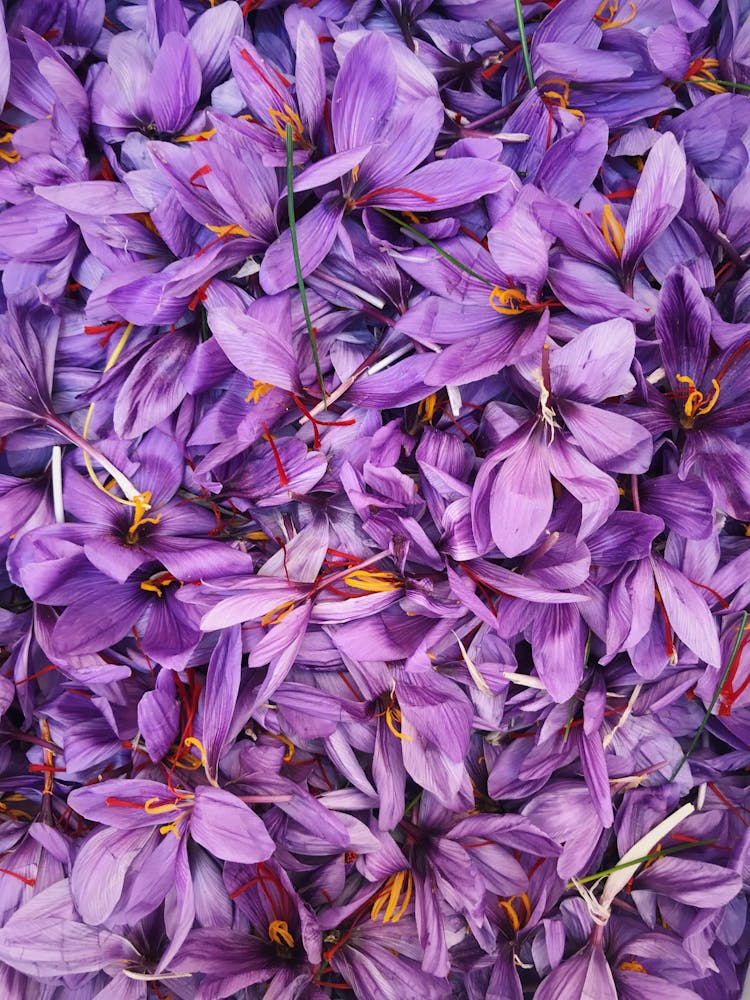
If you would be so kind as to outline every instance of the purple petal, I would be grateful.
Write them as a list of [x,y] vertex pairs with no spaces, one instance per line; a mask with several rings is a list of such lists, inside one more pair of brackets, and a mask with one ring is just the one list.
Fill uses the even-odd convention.
[[672,134],[666,132],[652,147],[633,198],[625,230],[625,236],[622,254],[622,268],[627,273],[633,273],[643,253],[667,227],[677,214],[683,202],[686,180],[686,166],[685,155]]
[[[334,244],[344,212],[345,205],[343,199],[334,192],[324,196],[322,200],[296,224],[296,231],[302,275],[307,276],[321,264]],[[286,230],[268,249],[262,263],[260,273],[261,285],[266,293],[273,294],[283,291],[296,283],[297,278],[292,251],[291,232]]]
[[712,322],[708,304],[698,283],[686,268],[680,267],[670,272],[661,290],[656,320],[656,333],[659,340],[664,365],[672,390],[686,393],[685,383],[678,382],[676,375],[692,378],[698,384],[706,369]]
[[608,129],[603,119],[595,118],[585,122],[578,131],[563,136],[553,143],[545,155],[536,174],[535,184],[547,194],[572,205],[576,203],[590,187],[597,175],[607,151]]
[[233,37],[243,35],[244,23],[240,6],[235,3],[227,3],[204,11],[193,21],[187,36],[187,41],[195,54],[200,68],[203,88],[206,93],[222,81],[229,66],[229,45]]
[[493,539],[502,553],[510,557],[515,556],[531,547],[547,526],[552,513],[553,497],[547,446],[544,439],[544,432],[541,428],[535,430],[524,444],[505,461],[492,487],[490,498],[490,520]]
[[353,46],[345,58],[336,79],[331,101],[331,124],[336,150],[341,151],[369,145],[378,141],[386,127],[392,112],[395,99],[397,78],[396,65],[392,49],[384,33],[375,31],[367,34]]
[[154,64],[149,89],[150,102],[155,123],[161,132],[178,133],[188,122],[200,97],[202,83],[200,65],[189,41],[176,32],[169,32],[165,37]]
[[539,607],[533,622],[531,640],[534,653],[535,668],[551,697],[558,702],[564,702],[574,694],[583,676],[586,629],[577,608],[571,605],[551,604]]
[[618,995],[609,965],[600,946],[588,945],[583,949],[557,967],[541,984],[535,994],[536,1000],[593,1000],[618,1000]]
[[107,920],[119,902],[129,868],[154,835],[152,829],[115,829],[103,827],[97,830],[87,839],[78,852],[71,876],[71,890],[76,906],[84,921],[90,924],[100,924]]
[[274,853],[275,845],[269,836],[261,819],[244,803],[231,793],[219,788],[200,786],[196,790],[190,825],[191,836],[215,856],[224,860],[246,863],[255,863],[266,860]]
[[214,781],[217,777],[219,761],[228,737],[239,690],[242,653],[239,626],[234,626],[222,632],[210,658],[207,672],[202,714],[202,740],[209,766],[210,776]]
[[555,396],[590,403],[596,403],[613,396],[629,393],[635,386],[635,381],[630,371],[635,351],[635,332],[632,323],[624,319],[614,319],[587,327],[562,347],[550,352],[551,389]]
[[651,560],[655,579],[668,619],[677,636],[702,660],[712,666],[720,666],[721,657],[715,623],[707,605],[699,589],[678,570],[667,562],[654,556]]
[[558,408],[574,438],[588,459],[600,468],[610,472],[644,473],[648,470],[652,455],[652,438],[650,432],[634,421],[615,412],[587,404],[569,401],[559,401]]
[[360,199],[363,203],[400,210],[407,210],[423,212],[448,209],[474,202],[483,195],[499,191],[508,181],[511,175],[510,169],[502,165],[468,157],[437,161],[419,168],[396,182],[393,188],[384,188],[369,192]]

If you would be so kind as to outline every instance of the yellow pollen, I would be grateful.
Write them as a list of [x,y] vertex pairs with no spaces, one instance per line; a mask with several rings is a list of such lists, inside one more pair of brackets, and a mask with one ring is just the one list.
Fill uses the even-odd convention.
[[677,381],[687,384],[689,393],[684,405],[684,412],[692,423],[698,416],[707,414],[713,409],[718,400],[720,392],[720,382],[716,379],[712,379],[712,387],[713,391],[706,396],[696,388],[694,381],[690,377],[679,374],[675,374]]
[[647,974],[645,969],[642,964],[634,960],[628,960],[620,963],[618,968],[624,971],[632,971]]
[[[14,150],[4,151],[6,150],[0,150],[0,160],[11,164],[18,162],[21,158],[20,154]],[[12,143],[13,138],[13,133],[8,130],[0,139],[0,144]]]
[[140,589],[147,591],[156,593],[158,597],[162,598],[163,594],[162,586],[161,588],[157,583],[156,583],[149,580],[140,582]]
[[412,742],[412,737],[396,729],[396,724],[401,725],[402,719],[401,714],[399,709],[388,706],[385,711],[385,718],[386,724],[393,735],[402,741]]
[[288,614],[292,611],[296,603],[292,601],[288,601],[281,604],[264,615],[261,620],[261,625],[264,626],[274,625],[281,621]]
[[495,286],[489,296],[489,303],[492,309],[497,312],[504,315],[520,315],[523,311],[523,306],[527,304],[525,296],[518,289],[512,288],[502,290],[499,286]]
[[289,930],[287,922],[282,920],[275,920],[269,924],[268,931],[268,935],[271,942],[278,945],[283,944],[292,949],[295,944],[294,939]]
[[284,139],[286,135],[286,124],[292,126],[293,140],[303,140],[304,126],[296,112],[289,105],[285,103],[283,112],[270,108],[267,110],[277,132]]
[[233,223],[228,225],[220,226],[206,225],[206,228],[215,233],[220,240],[230,235],[234,235],[242,237],[248,237],[251,235],[246,230],[237,224]]
[[607,243],[619,259],[621,257],[625,239],[625,235],[624,228],[617,218],[610,205],[605,205],[602,212],[602,225],[601,230]]
[[635,18],[637,11],[637,5],[631,0],[628,1],[629,14],[616,21],[616,17],[619,12],[619,0],[603,0],[594,15],[593,20],[597,22],[603,31],[623,26],[631,21]]
[[131,538],[136,534],[138,528],[145,523],[158,524],[161,518],[161,514],[151,518],[144,516],[151,508],[151,491],[145,491],[133,497],[134,515],[133,524],[128,528],[128,533]]
[[245,402],[251,402],[256,405],[262,396],[263,397],[275,387],[271,384],[258,380],[254,380],[252,389],[245,399]]
[[192,134],[186,134],[175,138],[175,142],[182,143],[207,140],[211,138],[217,133],[215,127],[207,130]]
[[[383,907],[387,903],[382,923],[398,922],[404,914],[411,900],[413,889],[413,878],[411,872],[407,870],[401,870],[389,878],[375,900],[371,909],[371,920],[377,920]],[[403,898],[400,908],[396,909],[403,889]]]
[[356,570],[344,577],[344,582],[351,588],[372,593],[384,592],[401,588],[401,582],[392,574],[387,572],[363,570]]

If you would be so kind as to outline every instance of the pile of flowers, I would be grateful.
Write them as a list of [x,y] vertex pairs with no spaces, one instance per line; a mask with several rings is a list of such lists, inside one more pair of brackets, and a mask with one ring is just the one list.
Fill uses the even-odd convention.
[[0,32],[0,547],[0,995],[6,1000],[346,1000],[725,1000],[740,997],[750,946],[750,620],[750,25],[746,0],[146,0],[6,0]]

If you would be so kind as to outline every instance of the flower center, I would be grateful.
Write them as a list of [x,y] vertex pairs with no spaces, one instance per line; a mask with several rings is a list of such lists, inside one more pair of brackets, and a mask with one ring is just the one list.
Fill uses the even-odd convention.
[[140,589],[146,591],[155,593],[160,599],[163,595],[163,589],[172,583],[177,582],[176,578],[167,572],[158,572],[148,579],[141,582]]
[[132,501],[134,509],[133,522],[128,529],[128,540],[131,544],[137,540],[137,534],[139,527],[143,524],[158,524],[161,519],[161,514],[154,517],[145,517],[146,513],[151,509],[151,499],[152,495],[151,491],[145,491],[134,496]]
[[277,945],[284,945],[291,949],[296,945],[293,937],[289,930],[287,922],[282,920],[274,920],[269,924],[268,931],[268,935],[271,942]]
[[683,405],[683,409],[686,419],[681,420],[683,427],[692,427],[697,418],[710,412],[718,401],[720,390],[720,382],[716,379],[712,379],[712,391],[706,395],[696,388],[694,381],[687,375],[675,374],[676,380],[687,385],[688,394]]

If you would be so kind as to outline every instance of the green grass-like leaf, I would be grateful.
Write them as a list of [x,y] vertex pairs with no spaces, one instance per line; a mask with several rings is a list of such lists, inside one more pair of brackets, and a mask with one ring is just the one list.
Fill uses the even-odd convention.
[[317,346],[315,331],[312,323],[300,261],[297,237],[294,198],[293,134],[291,125],[287,124],[285,133],[286,141],[287,196],[289,222],[293,256],[299,292],[316,370],[324,404],[327,407],[327,399]]

